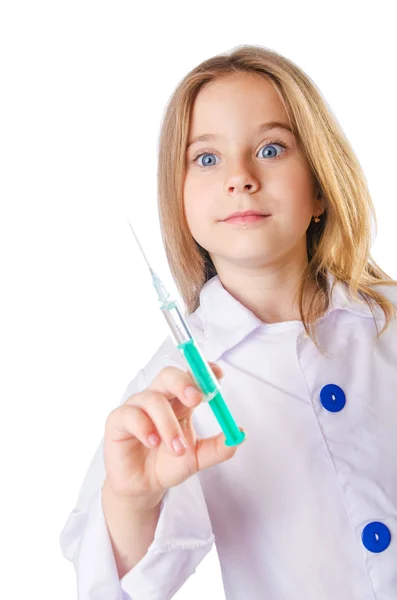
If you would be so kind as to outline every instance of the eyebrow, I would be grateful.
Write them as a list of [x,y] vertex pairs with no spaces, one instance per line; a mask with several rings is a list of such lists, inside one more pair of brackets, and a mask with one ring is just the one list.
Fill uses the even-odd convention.
[[[272,122],[263,123],[257,128],[257,132],[266,132],[273,129],[278,129],[286,131],[294,135],[294,131],[292,129],[288,124],[277,121],[270,121]],[[212,141],[223,136],[219,136],[212,134],[202,134],[204,135],[197,136],[188,142],[186,149],[187,149],[192,145],[200,141]]]

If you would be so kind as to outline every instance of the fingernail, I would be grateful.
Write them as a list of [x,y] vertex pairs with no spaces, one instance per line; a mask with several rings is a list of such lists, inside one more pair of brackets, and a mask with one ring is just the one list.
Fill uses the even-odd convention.
[[179,436],[173,439],[172,441],[172,445],[173,449],[175,452],[179,452],[182,450],[187,448],[187,445],[185,441],[182,437]]
[[155,446],[158,444],[160,440],[156,434],[152,434],[148,436],[148,440],[150,445],[154,447]]
[[190,385],[186,387],[184,391],[184,394],[187,399],[193,399],[197,398],[200,393],[198,389],[195,387],[191,385]]

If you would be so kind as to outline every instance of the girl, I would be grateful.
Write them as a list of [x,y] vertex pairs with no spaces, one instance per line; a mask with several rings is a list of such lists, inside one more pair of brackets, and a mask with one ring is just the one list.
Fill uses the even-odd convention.
[[316,86],[295,64],[273,51],[255,46],[242,46],[201,63],[181,81],[167,107],[160,138],[158,179],[160,219],[170,268],[187,307],[188,323],[218,377],[230,410],[248,436],[240,447],[227,448],[214,416],[198,394],[184,395],[193,380],[170,336],[130,383],[119,406],[107,418],[105,433],[61,536],[62,552],[76,567],[80,600],[115,599],[164,600],[172,597],[216,543],[227,600],[390,600],[397,597],[397,302],[397,283],[384,273],[370,255],[372,203],[358,160]]

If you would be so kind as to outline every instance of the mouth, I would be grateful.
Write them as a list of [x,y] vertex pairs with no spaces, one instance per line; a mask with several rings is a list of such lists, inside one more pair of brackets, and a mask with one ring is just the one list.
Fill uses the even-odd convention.
[[272,215],[254,214],[248,214],[246,215],[240,215],[232,216],[221,222],[231,224],[247,224],[251,223],[262,222],[268,219]]

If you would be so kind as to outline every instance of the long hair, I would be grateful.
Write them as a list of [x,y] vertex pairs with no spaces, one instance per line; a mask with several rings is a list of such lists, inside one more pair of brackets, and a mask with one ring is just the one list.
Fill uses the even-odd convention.
[[[183,188],[185,176],[185,160],[192,110],[197,95],[206,85],[227,75],[244,72],[262,77],[272,85],[286,110],[291,126],[305,153],[325,202],[325,209],[319,223],[311,222],[306,234],[308,262],[298,290],[300,315],[306,331],[318,347],[313,322],[329,305],[331,291],[327,285],[327,271],[338,281],[346,282],[352,297],[367,302],[373,315],[372,300],[382,308],[386,322],[378,337],[384,332],[397,312],[395,305],[372,286],[376,284],[397,285],[377,264],[370,254],[371,242],[371,215],[376,228],[376,215],[365,177],[354,151],[329,107],[314,82],[295,64],[275,51],[259,46],[243,45],[204,61],[187,74],[176,88],[167,105],[161,127],[158,149],[158,205],[163,241],[171,272],[189,314],[198,309],[201,287],[217,273],[208,252],[195,241],[190,232],[184,211]],[[305,282],[308,278],[316,283],[316,289],[305,314],[304,309]]]

